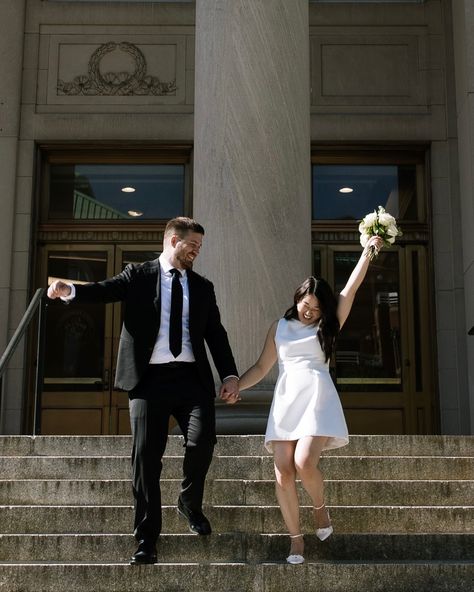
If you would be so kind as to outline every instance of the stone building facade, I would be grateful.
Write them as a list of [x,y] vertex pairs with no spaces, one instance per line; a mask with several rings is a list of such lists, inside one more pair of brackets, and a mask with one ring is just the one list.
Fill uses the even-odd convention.
[[[214,280],[222,316],[242,371],[257,358],[269,324],[290,306],[295,287],[310,273],[323,273],[337,289],[348,265],[359,251],[356,213],[329,193],[336,177],[379,190],[383,206],[393,204],[404,233],[397,246],[376,266],[366,297],[366,309],[355,312],[354,335],[341,336],[343,346],[335,369],[351,432],[474,434],[474,338],[467,333],[474,324],[474,199],[472,186],[474,105],[474,0],[377,1],[239,0],[154,1],[6,0],[0,1],[0,202],[0,349],[4,349],[36,289],[60,274],[65,258],[74,269],[87,260],[88,279],[117,272],[126,261],[159,252],[166,214],[191,214],[207,228],[198,270]],[[111,386],[120,310],[87,311],[65,320],[57,308],[50,310],[47,343],[49,353],[40,405],[41,433],[127,433],[126,395],[114,392]],[[0,432],[10,434],[32,431],[35,339],[33,332],[12,359],[3,380]],[[140,182],[172,187],[179,195],[170,207],[166,200],[151,214],[97,198],[99,183],[110,188],[113,176],[135,170],[140,165]],[[274,371],[260,386],[247,393],[238,409],[218,408],[221,431],[261,431],[276,375]],[[53,341],[68,330],[89,343],[96,370],[58,367],[59,355]],[[358,317],[371,325],[363,342],[355,340]],[[387,177],[394,173],[399,184],[385,195]]]

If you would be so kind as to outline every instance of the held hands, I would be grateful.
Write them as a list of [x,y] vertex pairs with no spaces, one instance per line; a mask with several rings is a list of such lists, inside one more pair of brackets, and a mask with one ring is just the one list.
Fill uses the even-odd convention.
[[220,398],[228,404],[234,404],[242,399],[239,393],[239,380],[235,377],[228,377],[221,386],[219,394]]
[[369,257],[370,253],[375,252],[375,255],[377,255],[384,245],[383,239],[379,236],[375,235],[370,238],[364,248],[363,253],[366,257]]
[[54,299],[62,297],[68,297],[71,293],[71,289],[69,285],[59,280],[55,280],[48,288],[47,295],[50,299]]

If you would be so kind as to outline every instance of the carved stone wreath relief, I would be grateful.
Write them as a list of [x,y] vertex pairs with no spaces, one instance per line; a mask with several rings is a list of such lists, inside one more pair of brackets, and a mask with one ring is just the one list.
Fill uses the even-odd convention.
[[[147,74],[147,66],[145,57],[137,46],[128,42],[109,42],[100,46],[92,55],[89,61],[87,74],[76,76],[70,83],[59,79],[57,89],[58,95],[113,96],[151,95],[160,96],[174,95],[177,89],[175,80],[169,81],[161,81],[158,77]],[[125,52],[131,56],[135,64],[134,72],[126,71],[101,73],[100,68],[100,62],[104,56],[116,50]]]

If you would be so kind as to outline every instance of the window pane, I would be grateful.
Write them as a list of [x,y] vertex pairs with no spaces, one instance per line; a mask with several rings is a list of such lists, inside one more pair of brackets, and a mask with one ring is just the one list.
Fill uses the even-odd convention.
[[[398,254],[394,252],[382,252],[371,264],[364,282],[358,291],[351,313],[340,334],[337,345],[336,358],[336,368],[338,388],[342,391],[401,391],[402,387],[399,297],[399,277]],[[334,257],[335,287],[336,294],[340,292],[344,286],[360,256],[357,252],[335,252]]]
[[321,251],[319,250],[314,250],[313,255],[313,275],[316,277],[321,277],[322,275],[322,270]]
[[407,3],[420,4],[425,2],[427,0],[310,0],[310,3],[342,3],[365,4],[376,3],[380,4],[387,3]]
[[[46,334],[44,391],[102,391],[102,380],[104,365],[105,303],[83,303],[66,306],[63,302],[58,300],[49,303],[46,321]],[[101,251],[93,252],[54,251],[48,254],[48,284],[57,279],[69,282],[84,283],[102,280],[106,277],[107,261],[107,254]]]
[[125,251],[122,255],[122,269],[124,269],[127,265],[132,264],[139,264],[156,259],[160,256],[161,251]]
[[105,164],[73,165],[50,165],[50,176],[49,219],[76,220],[116,220],[168,219],[184,214],[184,165],[129,165]]
[[367,214],[381,205],[397,219],[406,220],[417,220],[416,179],[416,165],[325,165],[315,164],[313,168],[313,220],[360,220]]
[[[109,2],[120,2],[137,3],[141,3],[145,2],[158,4],[163,3],[191,3],[195,0],[106,0]],[[103,3],[105,0],[47,0],[50,2],[58,2],[56,3],[65,2],[99,2]]]

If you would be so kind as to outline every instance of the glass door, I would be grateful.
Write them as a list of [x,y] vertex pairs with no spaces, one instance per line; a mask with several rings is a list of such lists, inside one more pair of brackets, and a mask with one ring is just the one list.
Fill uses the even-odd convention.
[[[429,301],[427,289],[426,249],[420,246],[384,249],[371,264],[363,284],[358,290],[352,311],[339,336],[333,366],[335,378],[351,433],[381,434],[428,433],[432,430],[432,386],[429,349],[431,341],[420,337],[429,335]],[[360,256],[360,247],[319,245],[315,247],[314,274],[327,278],[337,294],[342,290]]]
[[[109,305],[93,303],[77,303],[65,304],[60,301],[50,301],[46,321],[46,346],[44,380],[41,402],[41,434],[129,434],[128,394],[113,389],[116,358],[121,327],[122,307],[120,303]],[[130,262],[138,263],[158,257],[161,248],[156,245],[137,246],[95,245],[59,245],[47,245],[43,248],[41,281],[42,285],[49,284],[56,279],[75,283],[99,281],[118,273]]]

